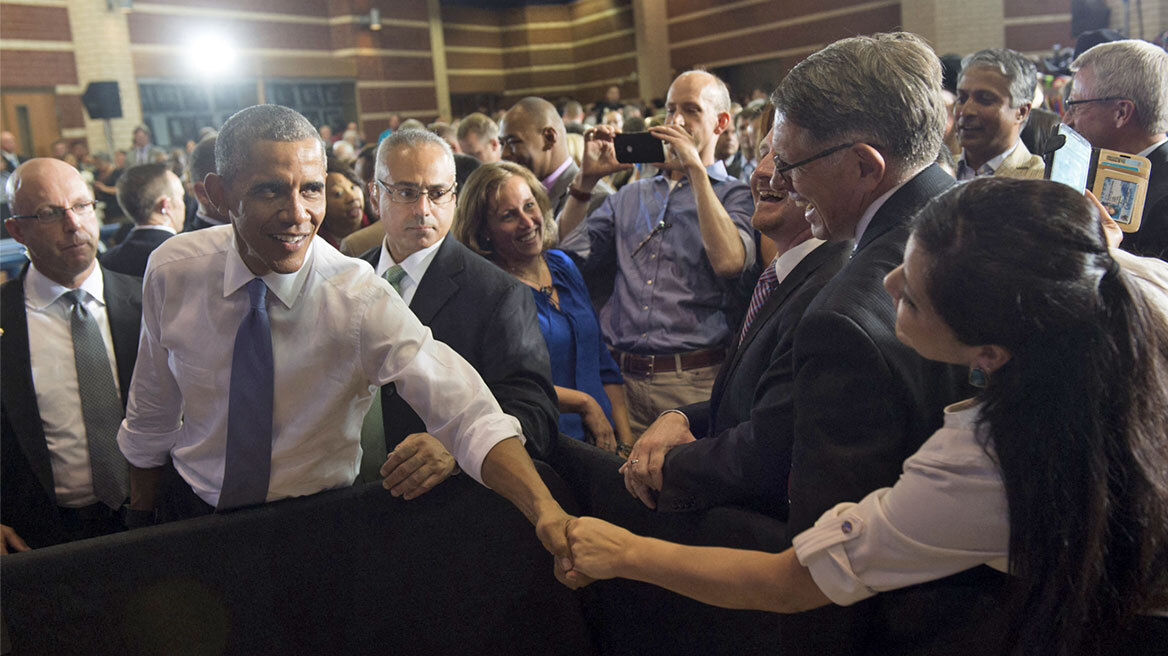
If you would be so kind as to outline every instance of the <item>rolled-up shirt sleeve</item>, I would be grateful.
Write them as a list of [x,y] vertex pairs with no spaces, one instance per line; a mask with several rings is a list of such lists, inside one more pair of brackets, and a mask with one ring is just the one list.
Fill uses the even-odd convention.
[[129,463],[140,468],[158,467],[166,464],[182,430],[182,414],[183,398],[170,366],[170,355],[160,342],[161,290],[156,278],[147,272],[143,290],[143,309],[138,351],[127,404],[126,416],[120,427],[117,439],[119,447]]
[[818,587],[836,604],[849,605],[881,592],[939,579],[984,563],[1005,572],[1007,568],[1009,525],[1006,499],[998,468],[970,435],[953,450],[946,449],[945,439],[960,431],[942,429],[905,462],[904,471],[895,486],[874,491],[858,503],[840,503],[823,514],[813,527],[794,537],[793,544],[799,562],[808,568]]
[[426,424],[427,431],[440,441],[454,457],[463,471],[482,484],[481,465],[492,448],[505,438],[516,437],[525,442],[518,419],[504,413],[482,378],[472,366],[447,345],[434,339],[429,328],[422,325],[394,293],[376,294],[364,314],[361,330],[361,359],[371,385],[383,385],[393,381],[397,391]]

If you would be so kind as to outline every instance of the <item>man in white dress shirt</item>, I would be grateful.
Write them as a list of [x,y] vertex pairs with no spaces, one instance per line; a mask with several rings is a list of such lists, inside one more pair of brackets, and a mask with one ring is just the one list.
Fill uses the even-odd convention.
[[[271,104],[244,109],[225,122],[216,142],[216,172],[205,179],[209,199],[232,223],[174,237],[156,251],[144,278],[143,337],[127,414],[117,440],[131,465],[131,508],[152,510],[159,469],[169,461],[207,508],[226,509],[352,485],[360,466],[360,424],[378,387],[391,381],[467,474],[512,501],[534,525],[546,548],[566,558],[564,526],[568,518],[543,484],[524,449],[518,421],[502,412],[474,368],[425,330],[390,286],[366,264],[344,256],[315,236],[325,211],[325,150],[311,123],[295,111]],[[398,467],[396,460],[410,460],[408,449],[399,449],[386,461],[384,486],[398,496],[416,488],[427,474]],[[267,347],[242,349],[246,328],[258,312],[267,323]],[[242,452],[259,447],[266,450],[246,476],[238,476]],[[266,424],[270,438],[255,429],[236,431],[236,419],[243,415]],[[235,385],[237,377],[269,386],[266,395]],[[253,487],[259,482],[259,498],[236,494],[236,486]],[[237,392],[259,401],[236,404]],[[254,408],[264,402],[270,410],[264,418]],[[557,571],[571,567],[565,559],[559,559]]]

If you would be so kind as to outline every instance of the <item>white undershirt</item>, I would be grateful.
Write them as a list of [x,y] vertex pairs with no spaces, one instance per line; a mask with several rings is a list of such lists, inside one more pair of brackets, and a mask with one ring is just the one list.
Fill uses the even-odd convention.
[[[34,389],[50,458],[57,504],[66,507],[82,507],[98,502],[93,492],[88,446],[81,406],[72,339],[70,303],[62,297],[69,289],[49,279],[39,272],[34,265],[30,265],[24,283],[30,358]],[[114,382],[118,383],[118,374],[104,298],[104,286],[100,266],[95,267],[81,285],[84,307],[97,323],[105,343]],[[114,392],[120,399],[120,389]]]

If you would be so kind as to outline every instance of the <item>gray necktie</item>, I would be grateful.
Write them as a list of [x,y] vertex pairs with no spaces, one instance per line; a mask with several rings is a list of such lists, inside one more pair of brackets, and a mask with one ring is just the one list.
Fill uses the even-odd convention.
[[400,287],[402,279],[406,277],[406,273],[400,265],[396,264],[386,270],[384,277],[399,294],[400,296]]
[[81,290],[74,290],[64,294],[71,306],[71,328],[80,398],[88,447],[94,492],[100,501],[112,509],[120,508],[128,495],[128,465],[117,444],[116,437],[123,415],[123,410],[100,328],[81,302]]
[[266,306],[267,286],[261,278],[253,278],[247,285],[250,306],[238,329],[234,346],[229,392],[228,425],[225,453],[224,476],[217,506],[219,510],[263,503],[266,499],[270,481],[273,428],[274,393],[274,367],[269,315]]

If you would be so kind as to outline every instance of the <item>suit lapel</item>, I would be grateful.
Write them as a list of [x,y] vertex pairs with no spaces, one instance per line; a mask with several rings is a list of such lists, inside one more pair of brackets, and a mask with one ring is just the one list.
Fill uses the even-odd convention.
[[107,315],[112,335],[123,408],[127,402],[130,383],[136,358],[141,318],[140,298],[133,286],[138,280],[128,281],[123,277],[103,269],[103,295],[107,309]]
[[24,273],[20,277],[4,285],[0,306],[3,335],[0,339],[0,357],[5,379],[0,391],[7,414],[18,441],[37,479],[55,503],[54,486],[48,450],[39,413],[32,376],[23,285]]
[[421,323],[428,325],[437,313],[460,289],[456,279],[465,267],[458,251],[458,243],[448,234],[435,256],[413,296],[410,307]]
[[558,178],[553,185],[548,191],[549,198],[553,207],[553,215],[558,215],[566,202],[567,189],[578,173],[578,168],[574,162],[570,162],[568,166]]

